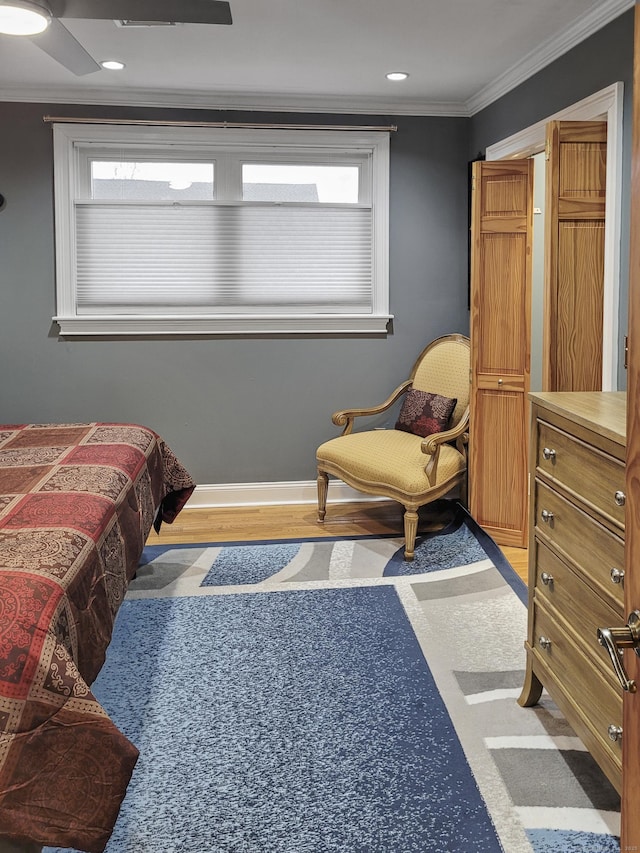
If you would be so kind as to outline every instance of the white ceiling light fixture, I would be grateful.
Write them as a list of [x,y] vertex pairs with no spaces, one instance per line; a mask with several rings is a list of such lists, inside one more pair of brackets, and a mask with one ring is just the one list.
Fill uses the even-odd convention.
[[107,70],[123,70],[125,67],[125,63],[117,60],[105,60],[100,62],[101,67]]
[[394,72],[390,72],[386,74],[386,78],[391,81],[401,81],[407,79],[409,76],[408,72],[396,71]]
[[44,3],[34,2],[30,0],[11,0],[7,2],[0,1],[0,33],[10,35],[29,36],[41,33],[48,27],[51,21],[51,13]]

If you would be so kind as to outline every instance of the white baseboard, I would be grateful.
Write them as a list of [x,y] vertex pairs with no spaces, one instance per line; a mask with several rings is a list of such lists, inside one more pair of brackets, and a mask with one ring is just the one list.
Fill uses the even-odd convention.
[[[298,504],[317,504],[317,486],[315,481],[295,482],[253,483],[198,485],[185,508],[186,509],[225,507]],[[331,480],[329,486],[329,499],[331,503],[380,500],[386,500],[357,491],[338,480]]]

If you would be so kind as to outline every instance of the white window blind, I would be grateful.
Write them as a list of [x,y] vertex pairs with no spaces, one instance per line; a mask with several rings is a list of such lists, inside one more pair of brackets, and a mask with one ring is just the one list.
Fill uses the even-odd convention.
[[143,313],[148,310],[180,307],[218,308],[223,311],[270,306],[285,311],[371,312],[372,287],[371,254],[371,210],[367,208],[324,206],[165,205],[76,203],[77,301],[79,312],[106,311]]

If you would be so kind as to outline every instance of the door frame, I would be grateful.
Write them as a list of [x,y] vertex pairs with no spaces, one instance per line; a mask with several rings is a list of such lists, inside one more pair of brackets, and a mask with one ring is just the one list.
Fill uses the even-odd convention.
[[545,150],[546,123],[556,120],[607,120],[606,206],[604,264],[604,292],[602,391],[618,391],[618,372],[620,355],[618,334],[619,330],[619,315],[620,243],[622,208],[622,152],[623,82],[618,82],[486,148],[486,160],[526,158]]

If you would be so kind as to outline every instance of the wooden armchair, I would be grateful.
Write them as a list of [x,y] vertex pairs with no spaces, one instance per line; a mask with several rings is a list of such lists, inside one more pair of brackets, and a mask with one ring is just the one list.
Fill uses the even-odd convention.
[[[466,503],[467,451],[469,415],[470,340],[458,333],[439,338],[428,345],[416,361],[409,378],[398,387],[384,403],[373,408],[338,411],[332,417],[333,424],[345,427],[340,436],[324,443],[317,449],[318,520],[321,524],[325,518],[329,475],[335,476],[359,491],[396,500],[404,506],[405,560],[413,560],[419,508],[443,496],[456,486],[461,487],[461,500]],[[395,428],[353,432],[355,417],[381,414],[403,397],[403,408]]]

